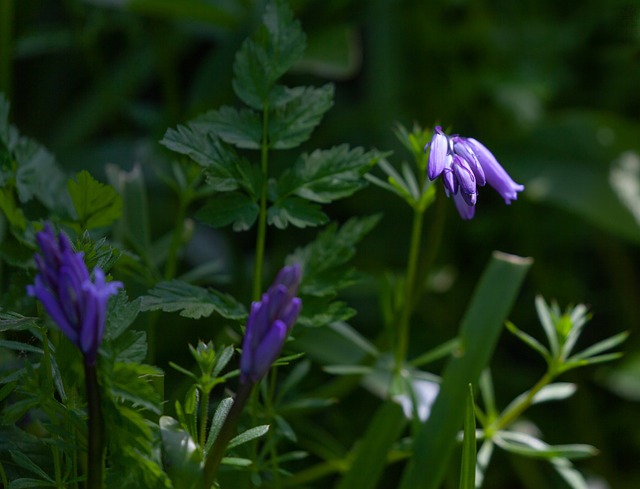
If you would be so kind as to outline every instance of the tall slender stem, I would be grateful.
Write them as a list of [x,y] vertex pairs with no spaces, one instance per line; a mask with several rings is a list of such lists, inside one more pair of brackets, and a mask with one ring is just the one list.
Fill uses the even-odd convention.
[[268,107],[265,107],[263,114],[263,128],[261,150],[261,171],[262,177],[259,214],[255,256],[253,288],[253,292],[252,296],[254,301],[260,300],[262,286],[262,275],[266,234],[268,177],[268,111]]
[[173,230],[171,241],[166,263],[164,277],[166,281],[174,278],[177,269],[178,253],[184,232],[184,226],[187,208],[189,204],[190,199],[181,192],[179,196],[178,211],[176,218],[176,224]]
[[244,406],[252,391],[254,384],[250,382],[241,382],[233,403],[216,439],[209,453],[205,462],[204,473],[204,488],[209,489],[213,483],[227,446],[229,442],[235,433],[237,424],[244,408]]
[[87,489],[101,489],[103,479],[102,475],[103,469],[103,422],[100,401],[99,389],[96,366],[85,364],[85,379],[88,407],[88,442]]
[[410,329],[409,327],[412,310],[416,271],[419,256],[424,212],[414,209],[413,221],[411,235],[411,239],[405,279],[404,296],[404,301],[398,328],[397,342],[395,352],[395,369],[397,374],[402,368],[402,366],[406,359],[408,347]]

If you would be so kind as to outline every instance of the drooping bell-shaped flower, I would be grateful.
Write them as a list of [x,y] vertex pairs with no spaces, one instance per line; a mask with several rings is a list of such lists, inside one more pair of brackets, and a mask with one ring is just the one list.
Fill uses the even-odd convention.
[[84,260],[83,252],[74,252],[67,236],[61,232],[57,238],[50,224],[46,223],[43,230],[35,236],[42,253],[34,256],[38,272],[33,284],[27,287],[28,294],[39,299],[50,316],[67,338],[81,350],[88,365],[95,365],[98,350],[104,334],[108,298],[116,293],[123,285],[118,281],[107,282],[103,271],[98,266],[94,270],[94,280],[92,281]]
[[260,300],[252,303],[242,347],[242,354],[240,362],[241,380],[256,383],[263,377],[277,358],[289,333],[298,317],[301,307],[301,301],[296,295],[301,276],[301,269],[299,265],[295,264],[283,268],[278,274],[274,282]]
[[448,196],[453,196],[457,209],[461,217],[468,220],[474,217],[478,191],[478,187],[482,187],[487,183],[497,191],[508,204],[517,199],[517,193],[524,190],[524,186],[516,183],[498,162],[494,156],[483,144],[472,138],[467,138],[456,135],[450,137],[444,133],[440,126],[436,126],[431,141],[424,147],[425,151],[430,148],[427,171],[430,181],[442,175],[444,186]]

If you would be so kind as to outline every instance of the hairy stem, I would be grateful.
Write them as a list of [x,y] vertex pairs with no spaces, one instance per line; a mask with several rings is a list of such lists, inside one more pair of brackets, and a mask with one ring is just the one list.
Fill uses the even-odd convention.
[[199,438],[200,446],[204,447],[206,443],[206,438],[208,418],[209,402],[209,393],[202,389],[201,393],[200,406],[200,429]]

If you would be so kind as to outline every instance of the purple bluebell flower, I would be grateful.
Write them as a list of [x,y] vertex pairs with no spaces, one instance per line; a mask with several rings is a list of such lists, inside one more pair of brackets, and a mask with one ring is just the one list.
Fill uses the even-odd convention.
[[301,267],[297,264],[283,268],[278,274],[274,282],[260,300],[252,303],[242,347],[242,354],[240,362],[241,380],[256,383],[263,377],[277,358],[289,333],[298,317],[302,303],[296,295],[301,276]]
[[37,234],[36,238],[42,254],[34,257],[38,271],[33,285],[27,287],[28,294],[39,299],[48,313],[68,339],[83,352],[86,365],[95,365],[98,351],[104,334],[107,304],[110,296],[115,294],[124,285],[118,281],[107,282],[103,271],[97,266],[94,270],[94,279],[92,283],[82,252],[74,252],[67,236],[61,232],[57,238],[50,224],[46,223],[43,230]]
[[494,156],[483,144],[472,138],[467,138],[456,135],[449,136],[444,133],[440,126],[436,126],[431,141],[424,147],[425,151],[430,148],[427,170],[429,179],[433,180],[442,175],[446,193],[453,198],[459,213],[463,219],[472,219],[475,213],[475,205],[477,201],[478,187],[483,186],[487,183],[497,191],[508,204],[517,199],[517,193],[524,190],[524,186],[516,183],[498,162]]

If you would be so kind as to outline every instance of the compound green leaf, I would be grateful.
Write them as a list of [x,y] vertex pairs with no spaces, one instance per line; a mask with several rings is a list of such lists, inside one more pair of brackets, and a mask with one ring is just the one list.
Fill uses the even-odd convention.
[[232,224],[235,231],[244,231],[250,229],[254,223],[259,213],[259,208],[256,202],[251,198],[243,193],[235,192],[231,192],[214,196],[209,202],[196,213],[196,217],[215,228],[222,227]]
[[76,175],[76,180],[70,180],[67,185],[77,216],[78,223],[82,229],[91,229],[108,226],[121,217],[122,213],[122,199],[111,186],[102,183],[95,180],[85,169]]

